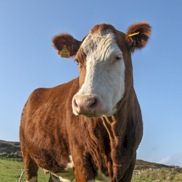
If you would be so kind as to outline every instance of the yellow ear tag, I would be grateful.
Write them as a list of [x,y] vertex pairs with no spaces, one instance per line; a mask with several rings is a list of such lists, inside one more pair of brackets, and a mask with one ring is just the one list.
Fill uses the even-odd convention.
[[59,51],[60,56],[63,57],[67,57],[65,58],[70,57],[70,52],[68,48],[67,48],[65,44],[62,49],[62,50]]
[[136,32],[134,33],[127,35],[130,37],[140,34],[140,32]]

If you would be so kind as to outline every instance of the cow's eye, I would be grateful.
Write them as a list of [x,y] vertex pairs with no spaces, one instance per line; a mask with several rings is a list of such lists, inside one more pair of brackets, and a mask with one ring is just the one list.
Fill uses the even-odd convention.
[[121,60],[121,56],[115,56],[115,61],[117,61]]
[[114,56],[113,61],[112,59],[112,63],[114,63],[119,61],[123,58],[120,56]]

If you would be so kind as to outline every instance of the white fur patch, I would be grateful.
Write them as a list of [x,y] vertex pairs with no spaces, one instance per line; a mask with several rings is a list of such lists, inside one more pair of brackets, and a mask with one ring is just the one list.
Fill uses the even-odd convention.
[[[122,53],[115,39],[115,34],[110,31],[103,35],[99,33],[93,33],[95,34],[90,33],[86,38],[82,44],[81,47],[86,55],[86,76],[83,84],[81,88],[76,95],[84,95],[95,96],[99,98],[102,108],[99,115],[112,115],[116,110],[116,104],[120,101],[124,94],[125,88],[125,66]],[[76,111],[72,110],[74,114],[77,114]],[[117,59],[120,58],[120,60]]]
[[[50,174],[58,178],[59,180],[59,182],[72,182],[70,180],[62,177],[61,174],[62,173],[54,173],[45,169],[43,169],[44,173],[47,174],[49,173]],[[58,182],[57,178],[56,180],[55,178],[54,182]],[[26,181],[29,182],[35,182],[33,181]]]
[[71,182],[71,180],[63,178],[64,177],[59,176],[58,179],[59,177],[60,182]]
[[65,169],[65,170],[72,169],[74,166],[73,160],[71,155],[69,155],[70,162],[68,163]]

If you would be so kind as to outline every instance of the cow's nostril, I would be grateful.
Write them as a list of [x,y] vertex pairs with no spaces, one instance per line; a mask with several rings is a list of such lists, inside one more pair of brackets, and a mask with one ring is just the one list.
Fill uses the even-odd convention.
[[95,96],[88,96],[76,95],[73,100],[73,103],[72,101],[74,111],[77,115],[81,114],[85,114],[92,113],[96,112],[99,108],[100,103],[98,98]]
[[98,102],[97,98],[95,97],[89,100],[89,102],[88,107],[91,108],[95,108],[97,106]]

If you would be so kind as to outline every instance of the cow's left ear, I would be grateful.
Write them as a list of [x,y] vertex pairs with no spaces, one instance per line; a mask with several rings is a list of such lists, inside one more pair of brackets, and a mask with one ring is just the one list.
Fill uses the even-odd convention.
[[129,47],[132,52],[136,49],[139,48],[143,48],[146,44],[150,36],[151,32],[151,27],[148,23],[142,22],[141,23],[137,23],[133,25],[128,28],[127,37],[126,36],[127,43]]
[[55,36],[52,41],[53,42],[53,46],[55,47],[58,52],[58,53],[61,57],[68,58],[76,55],[77,52],[81,44],[81,42],[75,39],[75,38],[68,34],[61,34],[56,36]]

